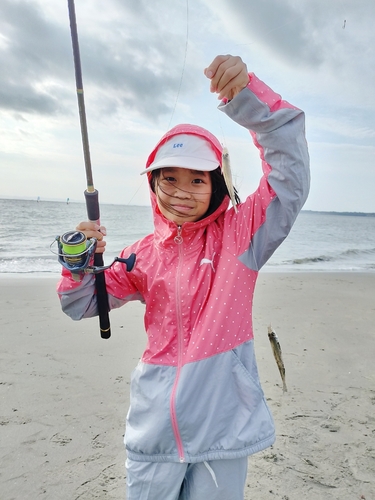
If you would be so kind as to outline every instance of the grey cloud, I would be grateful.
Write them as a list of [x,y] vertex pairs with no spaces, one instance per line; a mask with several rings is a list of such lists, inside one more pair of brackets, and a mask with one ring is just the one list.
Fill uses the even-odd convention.
[[287,58],[293,64],[306,62],[317,65],[321,63],[322,57],[316,46],[316,43],[308,28],[309,20],[305,12],[291,2],[274,0],[264,0],[260,2],[244,0],[222,0],[236,20],[237,25],[249,38],[249,45],[253,44],[255,40],[259,41],[276,55],[283,58]]
[[13,109],[19,112],[47,114],[54,114],[62,111],[63,105],[58,101],[62,98],[54,91],[52,95],[45,84],[46,79],[60,80],[65,79],[69,69],[67,54],[70,45],[62,43],[64,39],[64,30],[57,26],[51,25],[43,17],[41,10],[35,5],[25,2],[2,0],[0,11],[0,31],[4,38],[4,47],[0,49],[0,65],[3,70],[0,75],[0,107],[4,109]]
[[0,108],[27,113],[38,113],[44,115],[50,115],[62,111],[61,106],[57,98],[35,91],[32,87],[19,84],[7,85],[6,82],[1,85],[0,92]]
[[[176,94],[181,76],[184,44],[177,32],[166,34],[156,21],[159,15],[157,7],[135,0],[126,3],[115,0],[108,0],[105,7],[118,9],[118,16],[109,26],[101,25],[96,29],[86,25],[77,15],[84,87],[94,88],[97,96],[97,109],[115,113],[123,107],[156,121],[159,116],[170,111],[171,96]],[[70,92],[74,85],[73,59],[70,39],[68,13],[65,26],[45,18],[41,8],[36,4],[22,0],[2,0],[0,11],[0,31],[6,39],[5,47],[0,47],[0,66],[7,70],[0,73],[0,108],[26,113],[54,114],[59,113],[69,113],[73,105],[74,92]],[[46,83],[52,81],[56,82],[55,86]],[[168,28],[165,18],[163,26]],[[192,80],[188,85],[195,85]]]
[[[371,0],[359,0],[352,2],[338,0],[334,2],[328,2],[324,0],[264,0],[260,1],[248,0],[217,0],[218,4],[214,6],[211,0],[204,0],[214,10],[219,8],[223,18],[228,12],[233,22],[228,26],[229,30],[240,32],[249,39],[249,46],[259,41],[273,56],[277,56],[290,65],[298,65],[313,68],[326,63],[332,67],[343,66],[350,54],[356,58],[363,56],[367,45],[374,43],[374,30],[370,24],[375,14],[375,2]],[[346,20],[346,32],[342,29]],[[345,54],[342,52],[345,43]],[[346,44],[349,37],[350,45]]]
[[[181,77],[182,65],[182,54],[177,58],[173,54],[171,47],[162,40],[158,40],[153,43],[147,44],[141,39],[134,37],[130,46],[126,46],[120,42],[118,45],[104,45],[98,41],[86,40],[87,44],[82,46],[84,79],[93,82],[100,87],[102,96],[108,103],[112,101],[111,109],[115,113],[122,102],[128,109],[135,110],[151,119],[170,112],[172,99],[176,94]],[[174,59],[178,59],[178,64],[170,64]],[[159,64],[154,63],[158,58]],[[118,46],[122,47],[120,52]]]
[[28,120],[24,118],[21,114],[16,112],[16,113],[13,114],[13,118],[18,121],[21,121],[27,123],[28,121]]

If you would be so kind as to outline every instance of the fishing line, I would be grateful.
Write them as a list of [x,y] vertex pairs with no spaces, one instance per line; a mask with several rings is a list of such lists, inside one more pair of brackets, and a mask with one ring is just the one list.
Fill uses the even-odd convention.
[[343,20],[342,29],[345,29],[346,25],[346,8],[344,6],[344,2],[341,0],[339,2],[341,6],[342,16]]
[[172,108],[172,113],[167,129],[168,130],[170,129],[171,125],[177,105],[179,98],[182,86],[185,71],[186,65],[187,56],[189,39],[189,5],[188,0],[186,0],[186,27],[185,48],[184,59],[183,64],[180,81],[176,98],[173,109]]
[[[223,147],[224,148],[228,151],[226,137],[224,131],[221,111],[217,108],[216,112],[218,113],[218,120],[222,138],[221,142]],[[256,256],[253,245],[252,236],[250,230],[250,228],[247,228],[247,233],[250,244],[250,248],[252,253],[253,259],[255,263],[256,269],[259,270]],[[230,175],[235,179],[234,186],[236,189],[238,194],[241,184],[242,186],[242,181],[241,183],[237,183],[238,175],[237,175],[233,172],[231,166],[230,169]]]
[[[186,0],[186,27],[185,44],[185,48],[183,64],[181,74],[179,85],[175,101],[167,128],[167,132],[171,128],[171,124],[174,117],[175,112],[179,99],[185,72],[187,58],[189,38],[189,2],[190,1]],[[144,176],[141,181],[141,182],[135,192],[130,199],[126,205],[128,206],[138,193],[143,186],[144,183],[148,176]]]
[[[256,269],[259,270],[258,264],[256,256],[253,245],[252,236],[250,230],[250,228],[247,228],[247,233],[250,244],[250,248],[252,253],[253,259],[255,263]],[[219,114],[219,123],[221,131],[223,137],[224,145],[226,145],[226,141],[224,131],[222,125],[221,118],[221,113],[219,109],[216,110]],[[236,189],[237,189],[238,191],[239,187],[236,181],[234,184]],[[234,178],[238,178],[238,176],[232,172],[232,174]]]
[[143,177],[140,184],[133,195],[130,199],[126,205],[130,205],[131,201],[135,198],[138,193],[143,185],[144,181],[145,181],[145,177]]
[[222,138],[222,146],[227,146],[226,139],[224,132],[222,121],[221,111],[217,108],[216,110],[218,114],[219,119],[218,117],[219,125],[220,129]]

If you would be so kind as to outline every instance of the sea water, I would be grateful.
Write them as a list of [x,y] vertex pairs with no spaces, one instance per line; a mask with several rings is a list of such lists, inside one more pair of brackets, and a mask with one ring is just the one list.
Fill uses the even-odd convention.
[[[299,216],[289,235],[263,268],[262,272],[332,271],[375,272],[375,216],[344,215],[337,213],[326,213],[302,211]],[[30,276],[60,274],[60,265],[57,260],[55,238],[72,229],[81,221],[87,219],[85,204],[48,201],[0,199],[1,224],[0,229],[0,273],[13,273]],[[123,248],[153,231],[152,208],[145,206],[117,205],[101,204],[101,223],[107,227],[107,245],[104,257],[105,264],[110,264]]]

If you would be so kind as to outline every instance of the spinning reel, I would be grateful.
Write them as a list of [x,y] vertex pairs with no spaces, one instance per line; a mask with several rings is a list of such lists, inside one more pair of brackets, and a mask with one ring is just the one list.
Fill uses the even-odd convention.
[[52,252],[58,256],[58,260],[62,266],[72,273],[73,279],[80,281],[82,274],[98,274],[110,268],[116,262],[124,263],[128,272],[132,270],[135,264],[136,256],[133,252],[128,258],[124,259],[116,257],[110,265],[104,266],[95,266],[93,257],[97,246],[97,239],[93,238],[87,239],[84,233],[80,231],[70,231],[65,233],[61,236],[57,236],[51,246],[56,242],[58,248],[58,252]]

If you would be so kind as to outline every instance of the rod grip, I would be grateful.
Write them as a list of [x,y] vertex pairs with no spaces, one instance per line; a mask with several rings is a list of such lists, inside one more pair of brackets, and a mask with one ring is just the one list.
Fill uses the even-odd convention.
[[85,191],[84,193],[86,202],[86,206],[88,218],[91,221],[96,222],[100,225],[100,213],[98,192],[95,188],[94,190],[90,192],[86,190]]
[[[105,272],[100,273],[95,275],[97,296],[97,302],[99,318],[100,332],[102,339],[108,339],[111,335],[109,313],[108,297],[105,280]],[[100,212],[98,195],[98,191],[95,189],[91,192],[85,190],[84,195],[85,195],[87,214],[89,220],[100,224]],[[104,266],[103,256],[102,254],[95,253],[94,258],[94,266]]]

